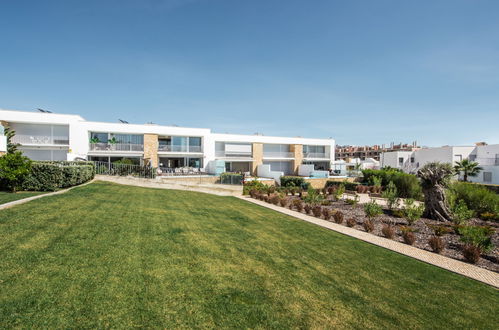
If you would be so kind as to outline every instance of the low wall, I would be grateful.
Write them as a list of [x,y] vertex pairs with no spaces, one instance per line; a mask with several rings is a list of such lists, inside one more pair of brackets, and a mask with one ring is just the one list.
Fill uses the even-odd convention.
[[163,176],[159,177],[162,182],[174,184],[175,183],[180,183],[178,184],[187,183],[202,183],[213,184],[219,181],[219,177],[217,176],[187,176],[183,177],[179,176]]
[[354,182],[356,178],[338,178],[330,177],[328,178],[306,178],[305,181],[306,182],[310,183],[311,187],[315,189],[321,189],[325,187],[327,182],[328,181],[345,182],[343,181]]

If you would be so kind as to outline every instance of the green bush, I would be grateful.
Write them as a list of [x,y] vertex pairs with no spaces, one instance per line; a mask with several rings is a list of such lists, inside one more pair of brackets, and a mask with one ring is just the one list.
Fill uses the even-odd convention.
[[95,168],[93,164],[88,162],[33,162],[29,174],[24,179],[21,186],[23,190],[38,191],[54,191],[60,188],[66,188],[84,183],[94,178],[95,174]]
[[492,236],[494,233],[494,229],[490,227],[472,226],[460,226],[458,232],[461,236],[461,241],[466,244],[474,246],[479,249],[480,252],[487,252],[493,249]]
[[496,215],[493,217],[489,215],[489,219],[499,220],[499,195],[493,192],[488,189],[477,184],[458,182],[454,182],[449,185],[447,192],[451,209],[454,209],[461,199],[466,204],[467,208],[474,211],[476,215],[480,216],[485,213]]
[[282,176],[280,179],[281,183],[279,184],[283,187],[298,187],[303,189],[306,190],[309,188],[310,184],[306,182],[304,178],[303,177],[295,176]]
[[383,213],[382,208],[382,207],[373,200],[371,202],[364,204],[364,211],[366,216],[370,219],[382,214]]
[[22,155],[22,153],[18,151],[15,151],[0,157],[0,190],[9,190],[14,192],[19,189],[26,177],[30,172],[32,164],[30,160],[26,157]]
[[391,180],[382,194],[382,198],[386,198],[387,202],[388,209],[392,210],[392,209],[397,207],[399,205],[399,201],[397,189],[395,185]]
[[405,205],[402,211],[404,217],[408,222],[411,225],[416,221],[421,218],[423,214],[425,209],[424,204],[417,205],[415,204],[413,199],[406,199],[405,204]]
[[361,183],[355,182],[350,182],[346,181],[346,180],[342,182],[329,180],[326,183],[326,187],[337,186],[341,185],[343,184],[346,190],[353,191],[355,191],[357,186]]
[[469,210],[464,200],[459,200],[459,201],[452,210],[453,214],[453,222],[457,224],[462,224],[466,222],[468,220],[474,215],[474,211],[473,210]]
[[395,169],[382,169],[380,170],[366,169],[362,170],[363,176],[363,184],[370,184],[374,182],[378,182],[379,179],[381,179],[381,185],[384,187],[388,186],[389,182],[392,181],[395,185],[397,189],[399,197],[404,198],[413,198],[418,200],[422,199],[422,191],[419,180],[415,175],[409,174],[399,171]]

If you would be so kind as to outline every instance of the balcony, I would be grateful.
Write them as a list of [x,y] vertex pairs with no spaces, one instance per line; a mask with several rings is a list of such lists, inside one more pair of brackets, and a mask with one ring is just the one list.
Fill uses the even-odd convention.
[[477,157],[479,158],[474,158],[473,161],[478,163],[479,165],[486,166],[499,166],[499,158],[483,158]]
[[90,151],[95,151],[128,152],[142,152],[144,149],[142,144],[119,143],[114,144],[110,143],[91,143],[90,146]]
[[320,159],[330,159],[329,154],[323,153],[304,153],[304,158],[311,159],[309,158]]
[[69,136],[59,136],[37,135],[29,135],[17,134],[12,138],[12,142],[23,145],[38,145],[36,146],[43,145],[54,145],[69,146]]
[[215,154],[216,157],[229,158],[246,158],[251,159],[252,157],[252,153],[250,152],[246,152],[238,151],[240,152],[232,151],[216,151]]
[[271,152],[267,151],[266,153],[264,150],[263,157],[264,158],[294,158],[294,153],[292,152]]
[[202,148],[201,146],[197,146],[177,145],[159,145],[158,147],[158,151],[163,152],[173,152],[198,153],[202,153]]

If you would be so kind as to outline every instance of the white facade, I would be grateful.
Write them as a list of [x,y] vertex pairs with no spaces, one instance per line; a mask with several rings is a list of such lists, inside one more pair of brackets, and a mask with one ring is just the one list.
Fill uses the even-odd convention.
[[[150,134],[158,136],[159,146],[157,152],[159,163],[175,160],[171,166],[186,166],[192,163],[205,170],[215,168],[214,162],[218,160],[224,161],[230,167],[238,171],[248,168],[254,160],[252,149],[254,143],[263,143],[263,164],[269,164],[273,167],[285,166],[295,160],[295,155],[290,152],[290,145],[303,145],[309,152],[303,154],[303,161],[322,162],[330,166],[334,158],[334,139],[312,139],[292,137],[278,137],[258,135],[220,134],[213,133],[207,128],[193,128],[147,124],[143,125],[118,123],[90,122],[77,115],[72,115],[4,110],[0,110],[0,124],[12,127],[16,132],[13,142],[21,144],[21,151],[36,160],[57,160],[92,159],[126,157],[144,159],[144,136]],[[109,140],[113,138],[117,140],[110,145]]]
[[436,162],[449,163],[454,166],[455,162],[467,159],[478,162],[480,166],[483,170],[478,177],[470,177],[469,180],[477,183],[494,184],[499,184],[499,145],[462,146],[448,146],[433,148],[425,148],[413,151],[403,151],[389,152],[381,154],[381,167],[388,166],[400,169],[408,173],[416,173],[418,169],[430,162]]

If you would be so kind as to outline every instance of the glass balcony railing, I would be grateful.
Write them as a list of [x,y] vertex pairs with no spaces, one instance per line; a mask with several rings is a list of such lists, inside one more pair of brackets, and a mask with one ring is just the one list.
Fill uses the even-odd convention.
[[216,151],[215,154],[216,157],[236,158],[252,158],[252,153],[250,152],[242,152],[232,151],[234,152],[228,151]]
[[12,138],[12,142],[23,145],[69,145],[69,136],[58,136],[36,135],[29,135],[17,134]]
[[171,152],[183,152],[200,153],[202,152],[202,148],[201,146],[197,146],[177,145],[159,145],[158,147],[158,151]]
[[330,159],[329,154],[323,153],[304,153],[304,158],[309,158],[326,159]]
[[266,158],[294,158],[294,153],[292,152],[265,152],[264,150],[263,157]]
[[90,146],[90,150],[93,151],[111,151],[130,152],[143,151],[144,149],[143,144],[118,143],[113,144],[111,143],[91,143]]

